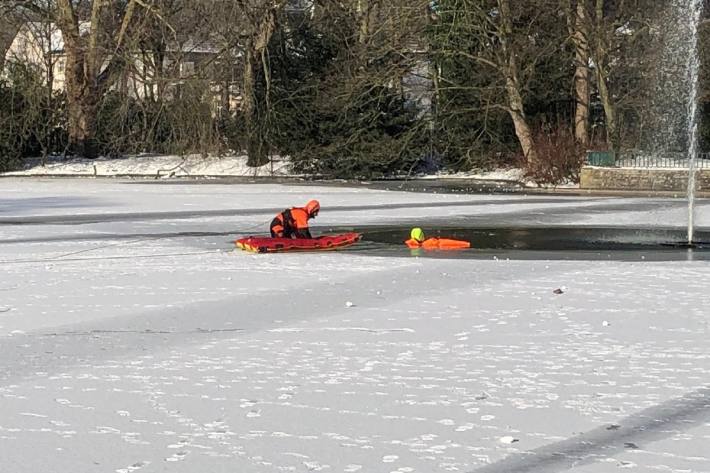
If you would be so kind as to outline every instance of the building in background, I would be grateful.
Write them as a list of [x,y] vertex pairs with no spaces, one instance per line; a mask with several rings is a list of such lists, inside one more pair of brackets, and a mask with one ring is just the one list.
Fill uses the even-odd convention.
[[[170,100],[180,93],[185,84],[190,81],[207,81],[214,98],[215,108],[237,109],[239,105],[238,79],[232,71],[227,75],[233,79],[224,81],[225,67],[224,62],[219,60],[220,51],[208,41],[190,38],[180,42],[173,40],[154,50],[143,48],[133,51],[113,89],[134,98],[156,100]],[[55,23],[43,22],[26,22],[19,28],[11,41],[3,58],[7,65],[16,64],[31,68],[46,82],[47,87],[58,92],[66,91],[66,56],[62,34]],[[88,34],[90,22],[81,22],[80,31],[82,35]],[[231,69],[236,69],[233,64]]]

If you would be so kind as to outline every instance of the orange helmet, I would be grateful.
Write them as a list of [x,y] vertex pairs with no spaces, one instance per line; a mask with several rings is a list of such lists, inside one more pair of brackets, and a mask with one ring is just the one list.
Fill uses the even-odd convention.
[[310,217],[316,217],[320,209],[320,205],[318,201],[316,200],[311,200],[306,204],[305,209]]

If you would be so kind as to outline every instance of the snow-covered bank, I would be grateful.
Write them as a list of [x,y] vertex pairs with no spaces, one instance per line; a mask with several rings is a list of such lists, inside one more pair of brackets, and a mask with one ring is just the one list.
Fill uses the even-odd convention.
[[76,176],[117,177],[126,176],[160,178],[189,177],[297,177],[290,171],[290,162],[275,157],[268,165],[257,167],[248,167],[246,156],[205,157],[197,155],[184,156],[168,155],[138,155],[118,158],[81,159],[81,158],[64,159],[60,157],[49,157],[43,166],[40,159],[27,161],[24,169],[3,174],[9,176]]
[[[126,177],[140,177],[162,179],[194,177],[257,177],[298,178],[302,176],[292,171],[289,159],[275,157],[270,164],[259,167],[250,167],[246,165],[247,157],[230,155],[218,157],[159,155],[139,155],[118,158],[78,159],[64,159],[60,157],[50,157],[43,166],[40,159],[28,160],[24,169],[3,174],[5,176]],[[537,187],[534,183],[527,181],[521,169],[501,169],[487,172],[476,171],[455,173],[438,173],[426,176],[414,177],[424,179],[466,179],[484,181],[501,181],[514,182],[529,187]],[[578,188],[573,183],[557,187]]]
[[[475,221],[545,225],[685,225],[682,200],[416,194],[349,188],[263,184],[237,185],[109,180],[10,178],[0,180],[0,455],[3,472],[108,472],[424,472],[473,471],[521,453],[547,447],[558,453],[551,459],[533,451],[517,470],[502,465],[498,471],[523,471],[525,465],[544,464],[538,471],[608,472],[622,467],[638,471],[710,471],[706,445],[710,432],[702,407],[680,425],[658,415],[654,433],[624,430],[635,414],[657,406],[676,406],[684,395],[702,396],[710,373],[708,264],[703,262],[528,261],[385,258],[355,252],[285,255],[252,255],[232,250],[236,234],[263,232],[276,209],[320,198],[319,227],[403,221]],[[577,449],[574,438],[597,428],[610,434],[602,438]],[[710,205],[699,202],[698,222],[708,226]]]

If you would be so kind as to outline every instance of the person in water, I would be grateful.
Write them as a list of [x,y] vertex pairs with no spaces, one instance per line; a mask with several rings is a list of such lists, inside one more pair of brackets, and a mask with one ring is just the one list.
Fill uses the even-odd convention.
[[321,206],[317,200],[312,200],[307,203],[305,207],[296,207],[284,210],[278,214],[272,221],[270,227],[271,238],[293,238],[312,239],[308,224],[308,220],[314,218],[318,215]]
[[470,242],[466,241],[444,238],[439,238],[435,237],[426,239],[422,229],[418,227],[411,229],[410,235],[410,239],[405,241],[405,244],[411,249],[440,250],[449,250],[470,248]]

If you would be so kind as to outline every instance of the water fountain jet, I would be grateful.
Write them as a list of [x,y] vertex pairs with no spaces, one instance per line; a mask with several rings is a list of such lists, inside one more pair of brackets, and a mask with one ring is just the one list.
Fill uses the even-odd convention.
[[663,22],[659,30],[662,43],[658,63],[653,102],[651,106],[654,118],[646,144],[657,158],[680,153],[684,154],[688,164],[687,200],[688,204],[687,241],[678,245],[693,248],[695,241],[695,196],[698,143],[697,133],[698,125],[697,109],[698,93],[698,80],[700,64],[698,49],[698,32],[703,6],[703,0],[669,0],[660,18]]

